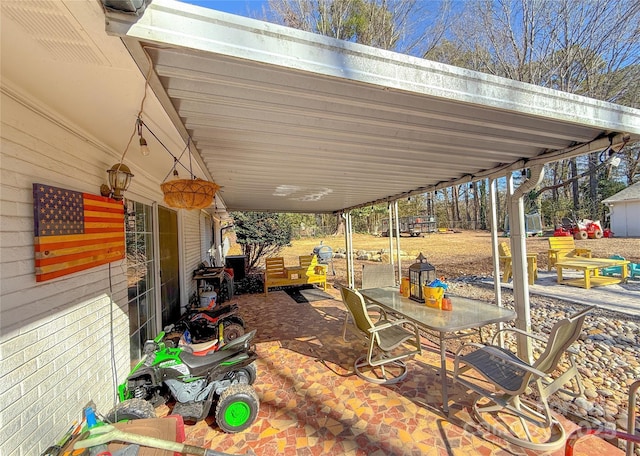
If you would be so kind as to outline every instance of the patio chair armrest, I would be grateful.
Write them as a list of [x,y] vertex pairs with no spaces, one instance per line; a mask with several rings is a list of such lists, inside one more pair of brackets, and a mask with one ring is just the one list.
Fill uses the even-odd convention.
[[[516,361],[498,348],[499,347],[486,346],[482,348],[487,352],[487,356],[492,356],[507,364],[513,365],[519,369],[526,371],[539,378],[543,378],[547,376],[547,374],[518,359],[518,361]],[[464,362],[464,355],[461,360]]]
[[529,333],[525,331],[518,328],[504,328],[499,330],[494,334],[491,344],[495,346],[496,339],[500,333],[508,332],[512,332],[524,335],[533,339],[543,342],[547,342],[547,338],[537,334]]
[[377,332],[394,326],[398,326],[408,324],[413,327],[416,332],[418,331],[417,325],[413,321],[405,319],[399,319],[390,321],[388,320],[382,324],[369,329],[368,331],[373,334]]
[[378,312],[382,315],[385,320],[387,320],[387,313],[385,309],[377,304],[373,303],[374,302],[365,298],[366,307],[368,311],[371,310],[377,312]]
[[454,359],[458,358],[462,350],[466,348],[467,347],[471,347],[482,348],[486,347],[486,345],[479,343],[472,342],[462,343],[461,345],[456,351]]
[[584,255],[589,255],[587,256],[591,257],[591,249],[581,248],[576,248],[575,250],[574,248],[574,253],[581,256]]

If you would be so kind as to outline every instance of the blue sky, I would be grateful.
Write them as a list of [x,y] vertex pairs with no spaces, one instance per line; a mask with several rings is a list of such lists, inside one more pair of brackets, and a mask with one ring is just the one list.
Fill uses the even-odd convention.
[[268,4],[268,0],[179,0],[183,2],[229,13],[250,17],[255,16],[262,11],[262,7]]

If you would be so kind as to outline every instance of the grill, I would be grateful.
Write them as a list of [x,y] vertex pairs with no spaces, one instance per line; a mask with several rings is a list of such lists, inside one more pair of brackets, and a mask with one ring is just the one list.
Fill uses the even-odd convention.
[[313,248],[313,254],[318,257],[318,262],[322,264],[331,264],[332,272],[335,276],[335,270],[333,264],[333,252],[330,246],[323,245],[321,240],[321,244]]

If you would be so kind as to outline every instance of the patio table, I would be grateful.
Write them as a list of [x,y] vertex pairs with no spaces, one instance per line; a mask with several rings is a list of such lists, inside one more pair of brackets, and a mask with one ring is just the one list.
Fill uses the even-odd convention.
[[[628,274],[628,265],[630,261],[622,259],[584,258],[577,257],[575,258],[566,258],[559,261],[555,264],[557,271],[557,283],[582,287],[588,289],[594,286],[599,286],[617,284],[626,281]],[[622,270],[621,278],[609,277],[600,275],[600,269],[615,266],[619,266]],[[575,279],[567,279],[563,278],[563,269],[569,269],[583,271],[583,277]]]
[[287,273],[287,278],[292,280],[297,279],[299,279],[303,277],[308,268],[308,267],[293,266],[291,267],[285,267],[286,275]]
[[479,331],[481,327],[491,324],[512,320],[516,318],[515,311],[494,305],[483,301],[451,295],[447,295],[452,301],[452,311],[446,311],[432,308],[401,295],[397,287],[386,287],[360,290],[363,297],[379,305],[386,310],[416,323],[420,328],[437,333],[439,339],[441,364],[440,368],[442,391],[443,411],[448,414],[448,403],[446,357],[446,350],[445,341],[468,336]]

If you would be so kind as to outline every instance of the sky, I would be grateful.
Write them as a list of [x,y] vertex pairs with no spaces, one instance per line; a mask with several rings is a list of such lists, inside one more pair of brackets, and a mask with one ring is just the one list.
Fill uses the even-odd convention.
[[179,0],[179,1],[212,9],[243,16],[254,17],[262,11],[262,7],[268,4],[268,0]]

